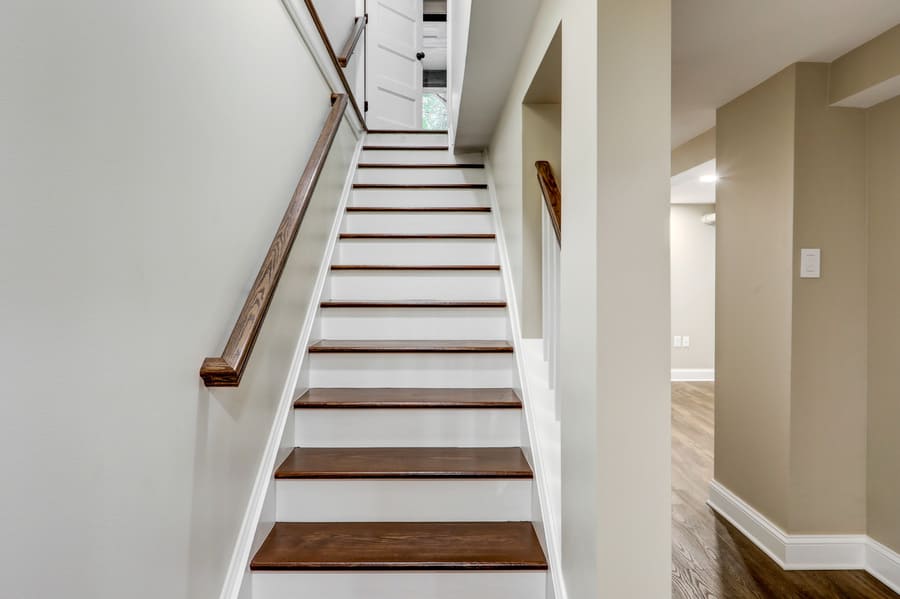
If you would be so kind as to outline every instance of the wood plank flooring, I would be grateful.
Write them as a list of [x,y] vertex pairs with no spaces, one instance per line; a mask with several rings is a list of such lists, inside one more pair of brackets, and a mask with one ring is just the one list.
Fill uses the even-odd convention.
[[896,599],[898,595],[863,571],[823,571],[785,572],[730,524],[716,515],[706,504],[709,482],[713,474],[713,383],[674,383],[672,387],[673,462],[673,533],[672,598],[677,599],[788,599]]

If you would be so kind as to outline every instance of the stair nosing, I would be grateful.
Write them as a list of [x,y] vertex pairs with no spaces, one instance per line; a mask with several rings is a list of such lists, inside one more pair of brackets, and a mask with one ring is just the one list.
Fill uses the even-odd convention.
[[344,240],[442,240],[496,240],[496,234],[490,233],[456,233],[442,234],[438,233],[430,234],[404,234],[400,233],[396,234],[386,233],[339,233],[339,239]]
[[[408,447],[314,448],[295,447],[275,471],[275,480],[408,480],[505,479],[526,480],[534,478],[534,474],[520,447]],[[435,467],[417,469],[409,468],[409,464],[421,463],[423,454],[427,454],[423,461],[446,460],[444,461],[480,460],[500,462],[518,462],[517,466],[506,468],[471,467],[467,468]],[[341,453],[347,452],[358,463],[364,460],[369,452],[369,464],[384,466],[385,462],[402,457],[406,460],[407,469],[348,468],[340,469]],[[315,465],[316,460],[327,465],[329,461],[334,463],[332,469],[320,468],[292,468],[288,463],[302,458],[301,453],[326,454],[318,458],[314,455],[308,458]],[[398,454],[392,457],[384,454]],[[403,454],[411,454],[411,458]]]
[[[443,389],[425,388],[314,388],[308,389],[294,400],[294,409],[479,409],[522,409],[522,401],[512,388]],[[487,395],[495,395],[500,394],[512,397],[514,399],[463,399],[457,396],[476,393]],[[445,394],[443,399],[423,398],[429,394]],[[383,400],[372,398],[379,395],[384,396]],[[355,395],[360,395],[355,398],[347,398]]]
[[[499,340],[342,340],[325,339],[309,344],[308,353],[386,353],[390,354],[401,353],[455,354],[479,353],[490,354],[505,354],[514,352],[514,346],[507,341]],[[438,341],[445,343],[445,345],[434,345]],[[483,344],[490,343],[490,345],[471,345],[475,343]],[[323,341],[328,344],[322,345]]]
[[396,146],[364,145],[362,149],[365,151],[448,151],[450,146]]
[[368,183],[353,183],[353,189],[378,189],[419,190],[484,190],[488,189],[488,184],[468,183],[427,184],[413,183],[408,184]]
[[493,211],[490,206],[400,206],[396,207],[388,206],[347,206],[346,212],[435,212],[439,213],[450,212],[473,212],[484,213]]
[[482,301],[476,300],[443,301],[437,300],[412,300],[406,301],[384,300],[324,300],[320,302],[320,308],[433,308],[472,309],[476,308],[493,309],[508,308],[507,302],[502,300],[486,300]]
[[358,163],[357,168],[360,169],[451,169],[455,168],[462,169],[484,169],[486,165],[478,163],[375,163],[367,162],[365,163]]
[[421,271],[425,270],[438,271],[497,271],[501,270],[500,265],[494,264],[474,264],[470,265],[460,264],[434,265],[383,265],[373,264],[369,265],[361,264],[333,264],[330,268],[337,271],[362,270],[385,270],[408,271]]

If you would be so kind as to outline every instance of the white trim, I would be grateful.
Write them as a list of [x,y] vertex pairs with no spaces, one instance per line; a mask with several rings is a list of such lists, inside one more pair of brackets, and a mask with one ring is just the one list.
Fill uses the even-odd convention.
[[[310,13],[303,0],[281,0],[293,23],[311,54],[327,84],[333,93],[347,93],[332,61],[325,43],[317,29]],[[350,114],[349,119],[357,133],[366,130],[365,123],[361,122],[352,106],[345,112]]]
[[496,184],[489,155],[485,151],[484,161],[489,197],[494,225],[503,281],[506,292],[506,299],[515,360],[522,393],[523,411],[532,449],[531,458],[541,518],[546,533],[544,537],[552,589],[556,599],[568,599],[562,575],[561,549],[559,541],[560,537],[554,523],[558,521],[551,513],[549,478],[545,473],[543,462],[543,454],[540,449],[541,439],[537,433],[535,408],[524,377],[525,363],[519,316],[508,252],[501,220],[499,203],[496,193]]
[[327,278],[343,216],[352,191],[352,183],[365,136],[360,136],[353,154],[332,225],[331,234],[326,246],[300,336],[296,344],[290,367],[268,437],[235,544],[219,599],[238,599],[249,563],[252,548],[272,481],[285,428],[292,411],[296,388],[304,361],[308,355],[307,348]]
[[709,381],[715,381],[715,370],[711,368],[707,369],[677,369],[673,368],[671,371],[671,380],[674,382],[686,382]]
[[866,570],[873,576],[900,595],[900,554],[890,549],[872,538],[868,538],[866,550]]
[[732,524],[751,541],[785,570],[865,570],[900,594],[900,555],[865,535],[789,535],[755,509],[714,479],[710,484],[708,505]]

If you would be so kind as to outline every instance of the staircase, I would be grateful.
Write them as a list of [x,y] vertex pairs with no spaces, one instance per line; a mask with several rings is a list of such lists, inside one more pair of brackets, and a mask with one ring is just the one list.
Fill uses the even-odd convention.
[[251,561],[253,599],[324,597],[331,599],[545,599],[547,592],[547,562],[531,522],[538,510],[533,505],[532,470],[521,449],[525,438],[521,401],[513,390],[514,368],[505,293],[481,156],[454,156],[448,152],[446,134],[368,133],[362,153],[309,350],[309,389],[295,401],[294,449],[275,472],[276,524]]

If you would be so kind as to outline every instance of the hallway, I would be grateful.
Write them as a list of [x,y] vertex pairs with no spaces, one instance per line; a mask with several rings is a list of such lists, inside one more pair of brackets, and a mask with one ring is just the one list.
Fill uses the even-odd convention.
[[732,526],[714,513],[706,504],[709,483],[713,473],[714,383],[672,383],[673,479],[672,500],[673,508],[672,599],[720,598],[724,599],[769,598],[850,599],[890,599],[898,596],[868,574],[861,571],[831,571],[785,572]]

